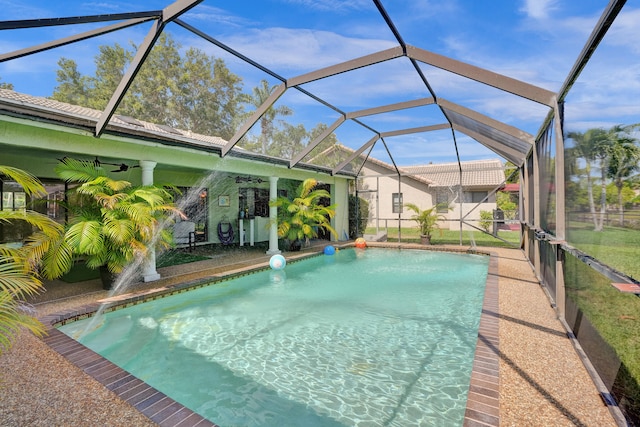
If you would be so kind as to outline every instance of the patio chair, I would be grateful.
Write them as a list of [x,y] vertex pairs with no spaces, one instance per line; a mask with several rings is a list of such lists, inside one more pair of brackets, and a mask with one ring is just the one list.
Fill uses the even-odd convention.
[[190,221],[183,221],[179,222],[176,222],[173,227],[173,232],[174,242],[178,245],[182,245],[187,244],[190,251],[195,249],[195,223]]

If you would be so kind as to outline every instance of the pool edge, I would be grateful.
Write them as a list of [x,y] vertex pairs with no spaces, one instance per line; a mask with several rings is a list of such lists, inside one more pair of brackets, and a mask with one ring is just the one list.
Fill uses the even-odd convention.
[[[204,427],[217,425],[184,406],[61,332],[55,327],[72,319],[77,320],[89,316],[100,308],[98,302],[63,312],[45,316],[40,319],[47,329],[47,335],[42,339],[49,347],[60,354],[72,364],[113,392],[159,426],[196,426]],[[463,425],[467,427],[476,426],[499,426],[499,351],[498,258],[495,253],[458,248],[436,247],[426,247],[422,245],[406,245],[376,243],[369,246],[380,247],[429,250],[489,255],[489,263],[485,292]],[[253,266],[227,272],[207,279],[192,281],[183,286],[161,288],[155,293],[132,294],[130,299],[118,301],[117,305],[133,304],[201,286],[205,282],[225,280],[264,268],[264,266]],[[323,253],[319,252],[291,257],[295,261]],[[348,248],[354,245],[343,245]]]
[[498,257],[496,253],[491,253],[489,263],[485,291],[476,347],[463,426],[467,427],[480,425],[485,426],[500,426],[499,374],[499,312]]

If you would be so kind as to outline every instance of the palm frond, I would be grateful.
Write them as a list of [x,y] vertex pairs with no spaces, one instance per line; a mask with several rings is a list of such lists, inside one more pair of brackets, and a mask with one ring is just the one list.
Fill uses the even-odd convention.
[[66,240],[69,242],[69,245],[75,248],[75,252],[79,254],[87,254],[91,255],[100,252],[104,244],[104,239],[102,231],[102,224],[98,221],[85,221],[70,225],[65,235]]
[[16,182],[22,187],[27,194],[37,197],[46,196],[47,193],[44,187],[36,177],[28,172],[24,171],[20,169],[8,166],[0,165],[0,175],[4,175]]
[[36,294],[41,290],[42,284],[34,275],[29,273],[29,270],[25,271],[24,264],[8,260],[3,260],[0,263],[0,291],[9,293],[11,295],[17,298],[21,298]]
[[103,231],[107,238],[119,245],[124,245],[135,238],[135,230],[137,226],[134,221],[127,219],[112,219],[104,223]]
[[45,334],[45,327],[36,319],[25,312],[19,302],[9,293],[4,291],[0,291],[0,354],[6,350],[10,349],[16,337],[24,327],[36,335],[41,336]]
[[106,173],[103,168],[96,166],[93,162],[69,158],[65,158],[55,169],[56,174],[66,181],[85,183],[94,180],[100,176],[106,176]]
[[73,251],[67,240],[62,237],[53,241],[52,241],[46,253],[42,256],[41,263],[41,275],[47,279],[52,279],[60,277],[71,270],[73,263]]

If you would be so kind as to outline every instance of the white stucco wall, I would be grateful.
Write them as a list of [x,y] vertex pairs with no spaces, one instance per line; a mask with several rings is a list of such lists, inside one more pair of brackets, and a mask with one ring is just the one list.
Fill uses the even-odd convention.
[[378,165],[369,164],[363,168],[364,175],[360,181],[364,184],[360,187],[369,190],[377,190],[377,192],[362,193],[360,196],[370,201],[369,227],[397,227],[399,217],[403,227],[411,227],[416,223],[409,220],[414,213],[403,206],[401,214],[393,213],[393,193],[402,193],[403,204],[412,203],[423,209],[431,208],[435,201],[435,196],[427,184],[408,177],[401,177],[399,186],[398,176],[389,176],[389,170],[376,166]]
[[[485,203],[480,204],[472,203],[470,191],[482,191],[491,193],[495,188],[484,186],[479,186],[465,189],[462,196],[463,203],[461,207],[456,189],[453,193],[448,187],[432,187],[425,183],[405,176],[401,178],[402,185],[398,188],[398,177],[390,175],[390,170],[369,162],[363,169],[364,176],[360,179],[363,184],[359,187],[368,190],[377,190],[377,192],[363,192],[360,196],[370,201],[370,218],[368,226],[382,228],[389,227],[398,228],[398,214],[392,212],[393,202],[392,197],[393,193],[401,192],[403,196],[403,203],[413,203],[422,209],[428,209],[436,204],[438,191],[445,192],[452,210],[442,214],[448,221],[441,221],[440,228],[455,230],[460,230],[460,210],[463,216],[469,214],[464,220],[479,228],[480,210],[493,211],[496,207],[495,194],[491,194]],[[412,227],[416,223],[410,220],[414,212],[404,208],[400,218],[403,227]],[[463,224],[463,230],[473,230],[474,228],[467,224]]]

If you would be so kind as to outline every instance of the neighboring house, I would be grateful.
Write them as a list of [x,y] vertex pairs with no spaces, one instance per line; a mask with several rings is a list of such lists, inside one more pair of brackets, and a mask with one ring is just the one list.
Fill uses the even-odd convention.
[[[300,181],[312,177],[328,186],[333,203],[337,204],[337,212],[332,224],[340,236],[348,235],[348,188],[353,176],[331,175],[331,170],[303,165],[290,169],[287,162],[234,148],[223,158],[221,152],[227,141],[217,137],[196,134],[115,114],[99,138],[94,137],[95,128],[102,115],[100,111],[0,89],[0,164],[20,168],[30,172],[42,180],[49,193],[49,200],[34,207],[60,221],[64,221],[64,211],[53,201],[64,197],[66,184],[56,176],[54,169],[63,157],[89,160],[104,164],[114,177],[138,184],[165,183],[181,188],[189,198],[181,206],[195,224],[195,238],[198,243],[220,243],[218,228],[221,223],[226,233],[229,223],[234,230],[234,243],[248,244],[269,240],[269,252],[277,252],[277,236],[274,245],[272,224],[268,203],[272,194],[280,194],[284,179]],[[30,202],[19,188],[8,181],[0,181],[0,209],[24,209]],[[5,224],[0,230],[0,242],[20,242],[29,232]]]
[[448,221],[448,225],[441,224],[440,227],[458,230],[461,218],[464,230],[473,229],[469,224],[477,227],[481,210],[492,211],[496,209],[495,190],[505,182],[504,167],[500,160],[490,160],[470,161],[458,163],[434,164],[399,168],[401,178],[393,165],[374,159],[367,159],[363,167],[358,181],[359,195],[370,202],[370,227],[397,227],[399,217],[403,227],[410,227],[413,223],[409,220],[414,213],[402,206],[407,203],[414,203],[422,209],[427,209],[437,205],[439,211]]

